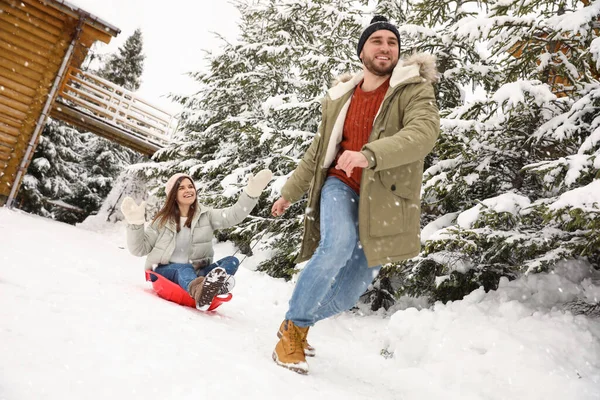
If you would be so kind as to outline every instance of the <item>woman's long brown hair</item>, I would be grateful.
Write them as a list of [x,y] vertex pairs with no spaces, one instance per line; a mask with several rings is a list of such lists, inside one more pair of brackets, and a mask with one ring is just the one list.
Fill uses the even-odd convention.
[[190,180],[196,192],[196,196],[194,201],[190,206],[186,222],[185,222],[184,226],[191,228],[191,223],[198,207],[197,192],[194,182],[186,176],[182,176],[176,180],[171,190],[168,194],[167,199],[163,207],[157,214],[153,221],[158,223],[161,228],[171,219],[176,225],[178,233],[181,229],[180,224],[180,216],[181,218],[179,207],[177,201],[177,195],[179,186],[184,179]]

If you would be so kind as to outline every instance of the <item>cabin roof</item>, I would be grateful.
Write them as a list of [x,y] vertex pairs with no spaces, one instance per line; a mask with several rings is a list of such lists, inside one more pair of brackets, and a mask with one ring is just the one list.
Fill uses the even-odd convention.
[[41,1],[58,10],[76,17],[86,16],[86,23],[110,34],[111,36],[116,37],[121,31],[120,29],[98,17],[83,9],[64,0],[41,0]]

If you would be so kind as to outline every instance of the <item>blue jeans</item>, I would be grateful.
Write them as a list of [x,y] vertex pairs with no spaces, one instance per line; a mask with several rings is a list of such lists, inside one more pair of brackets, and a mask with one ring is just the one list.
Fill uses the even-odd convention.
[[198,277],[205,276],[212,270],[218,267],[224,268],[228,275],[233,275],[236,273],[239,266],[239,261],[236,257],[228,256],[195,272],[192,264],[176,263],[158,266],[155,270],[156,273],[164,277],[177,284],[187,291],[189,291],[189,284]]
[[320,203],[320,242],[315,252],[300,274],[289,304],[289,309],[285,317],[299,327],[312,326],[318,321],[347,310],[354,306],[360,297],[378,274],[381,266],[369,267],[361,245],[359,241],[358,220],[359,197],[351,188],[335,177],[328,177],[322,189]]

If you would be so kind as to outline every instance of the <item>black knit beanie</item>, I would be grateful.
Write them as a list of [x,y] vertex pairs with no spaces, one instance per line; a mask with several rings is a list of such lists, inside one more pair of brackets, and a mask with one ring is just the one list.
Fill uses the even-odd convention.
[[359,58],[364,45],[370,36],[375,32],[379,30],[388,30],[392,32],[396,37],[398,41],[398,45],[400,48],[400,35],[396,27],[392,24],[388,22],[387,18],[378,15],[374,17],[371,21],[369,26],[362,33],[357,46],[357,54]]

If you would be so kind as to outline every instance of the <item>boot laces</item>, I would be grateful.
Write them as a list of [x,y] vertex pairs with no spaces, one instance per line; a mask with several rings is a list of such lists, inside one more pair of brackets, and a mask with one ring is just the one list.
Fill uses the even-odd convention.
[[301,345],[302,339],[300,334],[298,330],[289,320],[286,324],[286,330],[288,331],[289,335],[289,347],[291,352],[295,352],[296,348],[296,345],[299,341]]

